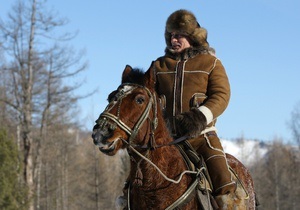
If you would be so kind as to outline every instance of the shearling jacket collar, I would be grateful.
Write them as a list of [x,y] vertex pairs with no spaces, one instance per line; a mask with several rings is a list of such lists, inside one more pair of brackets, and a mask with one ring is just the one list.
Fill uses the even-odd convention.
[[167,47],[165,50],[165,56],[166,56],[178,61],[187,60],[194,57],[199,54],[209,54],[209,51],[203,47],[199,46],[201,47],[192,47],[185,49],[180,53],[175,53],[172,49]]

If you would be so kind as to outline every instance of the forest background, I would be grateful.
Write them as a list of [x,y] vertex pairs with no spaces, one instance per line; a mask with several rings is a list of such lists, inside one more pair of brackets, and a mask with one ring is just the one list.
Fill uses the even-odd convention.
[[[93,105],[87,104],[87,99],[97,96],[99,92],[94,93],[98,86],[87,86],[84,78],[90,69],[85,52],[72,46],[79,35],[78,31],[68,31],[68,19],[59,15],[49,2],[36,0],[14,1],[6,16],[1,13],[0,27],[0,209],[28,209],[32,210],[47,209],[114,209],[114,200],[119,195],[128,170],[128,157],[125,152],[113,157],[103,156],[92,143],[90,136],[92,125],[95,118]],[[255,129],[245,137],[242,129],[238,135],[232,131],[231,140],[243,151],[249,138],[259,143],[253,149],[253,154],[263,146],[266,150],[264,156],[249,160],[245,155],[242,160],[251,171],[262,209],[296,209],[299,205],[300,186],[299,181],[300,109],[296,102],[297,94],[293,94],[294,98],[286,97],[289,103],[294,102],[294,106],[285,117],[288,121],[287,129],[290,133],[289,137],[277,135],[271,138],[257,129],[257,136],[253,137]],[[110,77],[118,78],[127,62],[146,66],[163,51],[163,41],[160,51],[154,50],[155,54],[147,54],[148,59],[144,61],[134,55],[127,61],[124,56],[120,57],[122,68],[116,64],[116,72],[106,68],[91,72],[97,84],[97,77],[102,77],[104,86],[100,87],[100,106],[96,108],[99,115],[105,105],[108,92],[117,87],[119,80],[105,77],[109,72]],[[242,123],[235,118],[245,112],[244,103],[256,101],[255,96],[244,93],[249,87],[233,82],[233,89],[237,95],[247,96],[228,113],[236,112],[232,120],[228,115],[221,119],[228,122],[238,121],[240,127],[266,120],[270,114],[263,113],[256,107],[250,109],[249,123]],[[147,32],[133,27],[131,35],[122,33],[123,25],[119,30],[119,36],[107,36],[95,38],[95,42],[114,42],[118,39],[127,39],[149,32],[149,27],[144,27]],[[269,90],[271,86],[266,88],[274,98],[279,96],[276,91],[289,87],[289,90],[297,90],[297,83],[292,82],[296,78],[292,77],[295,66],[290,67],[285,75],[279,76],[286,81],[287,74],[290,83],[280,83],[277,77],[273,82],[281,84],[280,89]],[[126,50],[122,54],[136,45],[149,48],[153,43],[146,38],[136,39],[137,43],[121,41]],[[101,57],[104,50],[109,54],[120,53],[117,49],[125,50],[118,44],[112,46],[116,49],[99,49],[100,64],[107,62],[112,65],[113,61],[108,62],[107,57]],[[284,124],[279,108],[276,108],[282,100],[273,100],[279,118],[271,119],[271,127]],[[225,61],[234,55],[217,46],[217,52]],[[110,34],[104,26],[111,18],[94,20],[102,29],[104,34]],[[290,44],[290,39],[282,37],[272,43],[284,51],[282,40]],[[167,11],[163,11],[165,17],[160,19],[162,35],[164,20],[176,8],[172,7]],[[234,56],[242,60],[241,56],[247,57],[246,63],[253,63],[249,55],[238,54]],[[84,118],[82,109],[93,111]],[[220,124],[222,133],[229,129],[224,124]],[[212,35],[212,43],[218,46],[219,42]],[[255,85],[252,80],[251,87],[260,85],[259,79]],[[290,58],[292,63],[296,54],[291,53]],[[230,29],[222,28],[224,33],[230,33]],[[236,75],[229,71],[235,81]],[[162,7],[168,6],[164,0]],[[260,55],[252,56],[254,60]],[[280,73],[275,69],[274,74]],[[102,7],[108,6],[104,2]],[[291,10],[292,17],[295,10]],[[118,10],[118,14],[125,15]],[[258,111],[255,115],[252,110]],[[239,45],[243,44],[241,39]],[[203,7],[207,4],[203,2]],[[272,65],[268,67],[274,69]]]

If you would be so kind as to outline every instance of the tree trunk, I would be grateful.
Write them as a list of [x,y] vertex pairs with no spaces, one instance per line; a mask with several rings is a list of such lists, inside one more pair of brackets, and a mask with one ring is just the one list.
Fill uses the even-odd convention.
[[94,172],[95,178],[94,182],[95,180],[94,186],[95,184],[95,200],[96,208],[94,209],[100,210],[100,206],[99,193],[99,164],[98,152],[95,148],[94,150]]
[[26,72],[27,79],[26,83],[23,85],[24,89],[24,118],[23,131],[24,153],[24,178],[29,190],[29,210],[34,210],[34,203],[33,201],[35,189],[34,182],[33,178],[34,178],[33,170],[34,164],[33,166],[32,142],[33,142],[31,134],[32,124],[32,100],[33,78],[33,60],[32,62],[33,52],[34,36],[35,24],[36,0],[33,0],[32,5],[31,23],[30,30],[29,45],[27,73]]

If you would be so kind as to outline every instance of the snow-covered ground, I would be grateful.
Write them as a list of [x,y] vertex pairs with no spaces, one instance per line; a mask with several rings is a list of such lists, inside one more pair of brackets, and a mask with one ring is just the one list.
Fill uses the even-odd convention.
[[249,140],[237,141],[221,139],[222,145],[225,152],[230,154],[234,156],[247,166],[249,166],[259,159],[264,157],[263,156],[266,154],[267,150],[266,146],[260,142],[255,140]]

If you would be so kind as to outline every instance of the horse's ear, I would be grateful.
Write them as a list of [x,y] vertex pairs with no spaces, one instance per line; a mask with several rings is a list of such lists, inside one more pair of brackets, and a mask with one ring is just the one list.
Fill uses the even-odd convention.
[[132,70],[132,67],[130,65],[126,65],[122,75],[122,83],[124,79],[125,78],[126,78]]
[[147,87],[151,88],[155,88],[156,77],[155,76],[155,70],[154,65],[153,67],[154,62],[152,62],[149,69],[146,71],[145,76],[145,83]]

